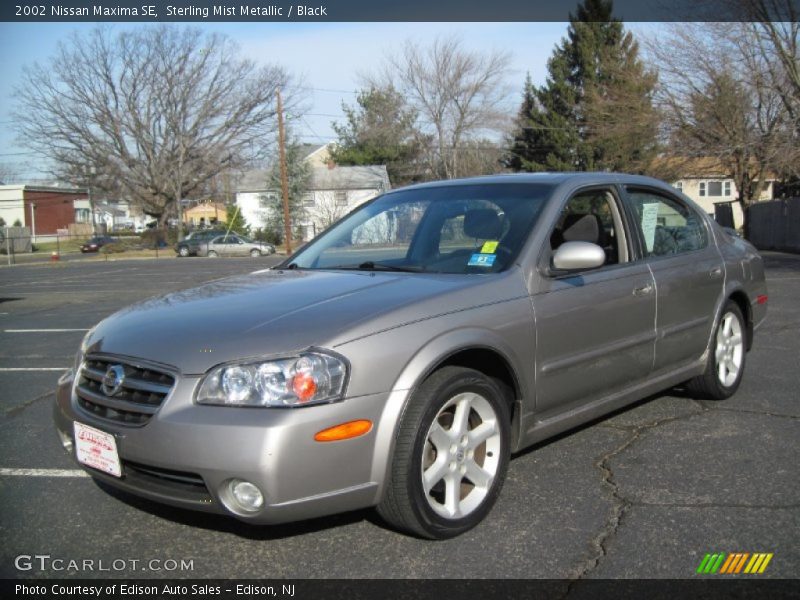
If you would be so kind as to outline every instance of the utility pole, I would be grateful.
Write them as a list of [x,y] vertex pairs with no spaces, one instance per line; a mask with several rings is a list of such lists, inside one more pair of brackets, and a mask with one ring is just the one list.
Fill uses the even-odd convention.
[[292,253],[291,242],[291,227],[289,205],[287,168],[285,146],[285,134],[283,116],[283,108],[280,87],[277,90],[277,105],[279,140],[279,151],[280,171],[284,224],[284,232],[285,244],[287,256]]

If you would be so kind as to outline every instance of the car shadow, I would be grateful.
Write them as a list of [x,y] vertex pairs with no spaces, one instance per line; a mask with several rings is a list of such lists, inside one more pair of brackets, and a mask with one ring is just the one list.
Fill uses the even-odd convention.
[[364,521],[385,527],[379,517],[370,508],[301,521],[274,525],[258,525],[242,522],[233,517],[184,509],[158,503],[118,489],[97,480],[92,480],[101,490],[132,508],[181,525],[229,534],[255,541],[269,541],[294,537],[327,530]]
[[524,456],[569,437],[577,433],[601,424],[619,415],[624,414],[658,399],[666,397],[685,399],[690,402],[693,398],[683,386],[676,386],[651,395],[608,413],[602,415],[592,420],[575,426],[563,432],[536,443],[512,454],[511,460]]
[[[97,480],[93,480],[96,485],[106,493],[134,509],[142,511],[157,517],[190,527],[226,533],[250,540],[259,541],[270,541],[290,538],[328,530],[365,521],[383,529],[394,531],[392,527],[383,521],[374,509],[364,509],[301,521],[274,525],[257,525],[244,522],[230,516],[196,511],[174,507],[149,500],[111,486]],[[616,416],[624,414],[641,406],[664,397],[683,398],[688,400],[692,398],[683,387],[678,386],[652,395],[542,441],[513,454],[511,460],[519,458],[546,447],[579,432],[603,423]]]

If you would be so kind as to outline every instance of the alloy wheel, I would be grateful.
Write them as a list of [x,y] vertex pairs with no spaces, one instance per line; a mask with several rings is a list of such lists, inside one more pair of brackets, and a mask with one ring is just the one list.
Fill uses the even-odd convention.
[[459,519],[468,515],[478,508],[489,493],[500,466],[501,452],[501,434],[497,415],[491,404],[482,396],[473,392],[462,392],[453,397],[439,410],[428,431],[422,456],[421,472],[423,492],[429,506],[444,519]]
[[741,368],[744,351],[744,340],[740,320],[731,312],[726,312],[722,318],[716,337],[715,362],[717,369],[717,376],[721,384],[727,387],[732,386],[737,379]]

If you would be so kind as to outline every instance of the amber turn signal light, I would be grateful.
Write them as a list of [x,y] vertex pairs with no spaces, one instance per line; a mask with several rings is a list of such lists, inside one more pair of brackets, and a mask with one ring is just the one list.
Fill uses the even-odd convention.
[[314,440],[320,442],[326,442],[343,440],[358,437],[367,433],[372,429],[372,422],[368,420],[356,420],[337,425],[323,430],[314,435]]

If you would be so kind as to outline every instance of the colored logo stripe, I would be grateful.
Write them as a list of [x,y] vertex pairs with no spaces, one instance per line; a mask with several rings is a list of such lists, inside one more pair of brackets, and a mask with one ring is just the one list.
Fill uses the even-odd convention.
[[704,557],[696,571],[699,574],[738,574],[743,572],[746,574],[758,574],[763,573],[774,555],[773,553],[732,553],[728,554],[724,553],[707,553]]
[[716,573],[725,558],[726,554],[724,553],[717,553],[713,554],[706,554],[703,560],[697,570],[697,573],[710,574]]

